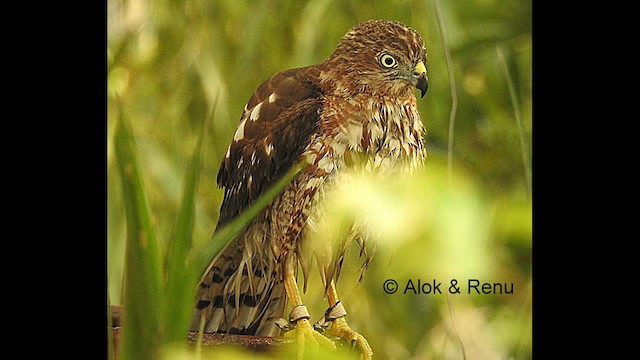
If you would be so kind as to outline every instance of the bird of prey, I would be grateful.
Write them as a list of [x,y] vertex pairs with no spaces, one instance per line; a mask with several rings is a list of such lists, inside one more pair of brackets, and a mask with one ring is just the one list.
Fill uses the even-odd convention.
[[[329,346],[335,345],[317,330],[328,329],[329,333],[343,338],[359,348],[364,359],[372,358],[372,351],[366,339],[346,325],[346,308],[338,299],[335,285],[342,261],[334,261],[321,275],[329,308],[321,325],[314,327],[297,285],[297,266],[305,267],[304,245],[309,222],[324,190],[332,186],[336,176],[360,159],[374,169],[394,169],[396,164],[404,164],[413,169],[424,161],[426,154],[423,137],[425,132],[414,93],[417,87],[423,97],[427,90],[426,48],[421,36],[413,29],[399,22],[372,19],[356,25],[345,34],[332,54],[324,61],[316,65],[286,70],[273,75],[256,89],[246,105],[217,177],[217,184],[225,190],[216,232],[247,209],[255,200],[297,164],[303,165],[292,180],[209,265],[199,283],[191,327],[196,331],[204,320],[204,332],[269,336],[278,336],[287,328],[302,342],[315,342]],[[279,321],[288,305],[292,308],[287,325]],[[336,259],[345,254],[336,253]]]

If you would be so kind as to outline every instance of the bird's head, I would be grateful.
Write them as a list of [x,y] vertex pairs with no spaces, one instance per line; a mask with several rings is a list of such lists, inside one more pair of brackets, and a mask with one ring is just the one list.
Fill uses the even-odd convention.
[[324,69],[332,80],[338,79],[334,85],[334,91],[392,95],[399,96],[411,91],[414,87],[420,90],[423,97],[427,91],[428,83],[426,63],[426,49],[423,40],[416,31],[399,22],[380,20],[371,20],[359,24],[350,29],[341,40],[333,54],[324,62]]

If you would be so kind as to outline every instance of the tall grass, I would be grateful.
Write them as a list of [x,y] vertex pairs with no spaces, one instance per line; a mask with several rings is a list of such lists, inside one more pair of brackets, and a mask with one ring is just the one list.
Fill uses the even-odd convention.
[[209,263],[284,187],[300,170],[301,166],[295,166],[269,189],[244,212],[221,230],[215,233],[212,239],[198,246],[193,247],[194,212],[202,159],[202,146],[207,122],[203,122],[199,132],[199,137],[186,173],[181,204],[173,231],[163,258],[160,257],[160,251],[146,198],[145,190],[137,159],[136,143],[123,109],[119,107],[119,119],[115,133],[115,150],[125,203],[127,226],[124,304],[127,314],[124,324],[122,359],[148,359],[157,358],[159,349],[184,344],[194,305],[194,294],[202,271]]
[[127,239],[125,261],[124,292],[124,303],[127,310],[126,325],[123,335],[124,339],[122,359],[148,359],[155,358],[158,349],[162,342],[162,331],[161,316],[165,311],[164,303],[165,299],[161,291],[161,266],[158,246],[153,228],[136,155],[136,146],[121,106],[119,106],[119,121],[115,133],[115,149],[125,206],[127,229]]
[[497,47],[496,49],[500,63],[500,66],[503,72],[508,85],[509,93],[518,130],[518,135],[521,147],[521,152],[527,188],[527,193],[528,197],[531,197],[532,185],[532,172],[530,162],[530,160],[524,126],[521,116],[521,111],[520,106],[513,81],[505,58],[504,51],[501,47]]
[[446,27],[441,11],[439,0],[435,0],[434,3],[435,14],[444,51],[446,60],[449,85],[451,96],[451,107],[449,119],[447,149],[447,163],[449,180],[451,180],[453,165],[453,145],[455,125],[456,116],[458,105],[457,87],[456,83],[454,70]]

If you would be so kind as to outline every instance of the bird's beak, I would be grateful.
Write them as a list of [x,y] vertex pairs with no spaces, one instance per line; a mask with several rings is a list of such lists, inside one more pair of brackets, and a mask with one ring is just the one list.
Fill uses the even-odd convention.
[[421,99],[426,94],[428,87],[428,80],[426,74],[426,67],[423,61],[418,62],[413,70],[413,75],[415,79],[415,87],[421,91]]

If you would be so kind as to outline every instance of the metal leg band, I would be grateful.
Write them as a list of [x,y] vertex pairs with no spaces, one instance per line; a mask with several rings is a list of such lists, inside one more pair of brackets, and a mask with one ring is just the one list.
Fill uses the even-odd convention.
[[314,328],[318,331],[322,332],[326,330],[330,323],[339,318],[345,317],[348,314],[339,300],[337,303],[327,309],[324,315],[324,317],[314,324]]
[[310,319],[310,315],[306,306],[304,305],[298,305],[294,307],[293,308],[289,316],[289,322],[295,323],[300,320],[303,319]]

